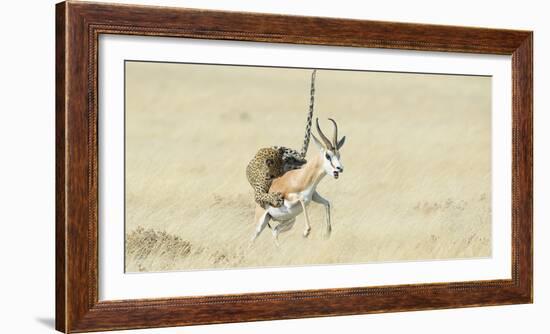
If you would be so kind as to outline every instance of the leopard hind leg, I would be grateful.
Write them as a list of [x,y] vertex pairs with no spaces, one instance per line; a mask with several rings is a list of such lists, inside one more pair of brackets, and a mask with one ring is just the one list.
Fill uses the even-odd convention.
[[263,209],[267,208],[267,206],[278,207],[282,206],[284,202],[284,199],[282,194],[277,192],[270,193],[257,191],[255,194],[255,200]]

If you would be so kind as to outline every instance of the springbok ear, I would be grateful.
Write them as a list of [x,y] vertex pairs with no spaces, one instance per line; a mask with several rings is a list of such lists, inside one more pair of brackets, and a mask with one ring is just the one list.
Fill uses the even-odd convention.
[[337,149],[339,149],[343,146],[345,142],[346,136],[344,136],[338,141],[337,145]]
[[324,146],[323,145],[316,136],[312,133],[311,132],[311,137],[312,137],[314,142],[316,145],[320,150],[324,149]]

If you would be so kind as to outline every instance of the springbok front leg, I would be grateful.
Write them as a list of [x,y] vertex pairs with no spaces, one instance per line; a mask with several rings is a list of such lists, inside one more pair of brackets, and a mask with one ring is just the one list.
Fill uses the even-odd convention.
[[314,192],[313,196],[312,197],[312,201],[321,204],[325,206],[326,215],[325,220],[326,218],[326,236],[330,238],[331,230],[331,219],[330,206],[331,208],[330,202],[319,194],[318,192]]
[[299,201],[302,207],[304,213],[305,221],[305,228],[303,234],[304,237],[308,237],[309,234],[311,229],[308,212],[307,211],[306,205],[304,201],[300,199]]

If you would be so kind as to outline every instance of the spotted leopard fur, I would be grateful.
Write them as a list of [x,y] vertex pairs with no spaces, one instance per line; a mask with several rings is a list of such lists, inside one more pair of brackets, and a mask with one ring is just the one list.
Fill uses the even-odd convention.
[[313,70],[311,78],[310,101],[309,110],[306,125],[306,129],[302,148],[300,152],[289,148],[276,146],[260,149],[249,163],[246,169],[247,178],[253,189],[255,201],[264,209],[268,206],[279,207],[283,204],[284,200],[282,194],[277,192],[269,193],[269,190],[274,179],[281,176],[285,173],[290,170],[299,168],[307,162],[305,158],[309,144],[314,106],[315,78],[316,71]]
[[300,168],[306,162],[297,151],[287,148],[274,146],[260,149],[248,165],[246,170],[247,178],[253,188],[255,200],[259,205],[265,208],[269,205],[275,207],[280,207],[283,203],[283,198],[282,194],[275,192],[269,194],[269,189],[273,180],[290,170]]

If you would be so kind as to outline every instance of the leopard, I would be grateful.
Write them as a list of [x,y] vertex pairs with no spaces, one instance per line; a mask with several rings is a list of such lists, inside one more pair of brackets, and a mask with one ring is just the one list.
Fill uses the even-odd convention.
[[269,193],[269,189],[273,180],[281,176],[285,173],[290,170],[299,168],[307,162],[300,153],[292,149],[285,147],[273,146],[259,149],[247,166],[246,171],[247,178],[254,191],[254,199],[264,210],[267,206],[278,207],[282,206],[284,202],[283,195],[277,192]]
[[246,168],[246,174],[248,181],[253,189],[255,202],[265,209],[269,206],[276,207],[281,207],[284,203],[284,199],[282,194],[277,192],[269,192],[273,180],[281,176],[285,173],[290,170],[301,168],[307,161],[306,156],[311,134],[311,129],[314,106],[315,80],[316,70],[314,69],[311,75],[310,100],[305,133],[302,148],[300,152],[290,148],[282,146],[277,146],[265,147],[258,150]]

